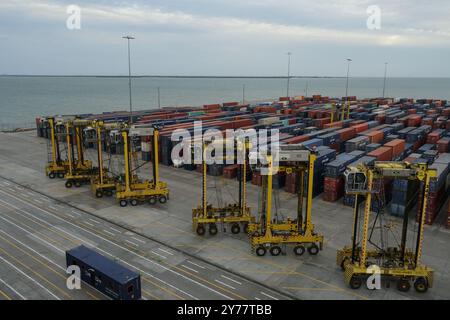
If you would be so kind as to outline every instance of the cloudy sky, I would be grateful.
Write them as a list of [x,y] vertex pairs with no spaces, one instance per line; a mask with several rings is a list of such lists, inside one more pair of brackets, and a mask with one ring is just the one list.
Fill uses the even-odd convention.
[[[126,41],[120,38],[127,33],[137,37],[132,42],[133,73],[138,74],[167,75],[240,75],[261,76],[286,74],[287,52],[292,52],[292,75],[344,76],[346,72],[346,58],[352,58],[351,74],[355,76],[383,76],[384,61],[389,61],[389,76],[438,77],[450,77],[450,1],[446,0],[203,0],[151,0],[147,1],[85,0],[0,0],[0,74],[31,74],[72,75],[91,74],[114,75],[127,73]],[[69,15],[66,8],[73,3],[81,9],[81,30],[69,30],[66,25]],[[370,14],[367,8],[374,5],[380,9],[380,19]],[[373,28],[380,21],[379,29],[368,29],[368,18]]]

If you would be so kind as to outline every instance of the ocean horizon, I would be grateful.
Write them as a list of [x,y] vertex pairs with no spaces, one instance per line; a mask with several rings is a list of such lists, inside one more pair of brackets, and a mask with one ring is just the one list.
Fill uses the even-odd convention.
[[[1,75],[0,79],[0,129],[5,130],[34,126],[36,116],[82,113],[98,113],[110,111],[125,110],[129,109],[128,77],[120,75]],[[132,85],[133,110],[156,109],[160,106],[200,106],[204,104],[246,100],[251,101],[270,100],[287,95],[287,77],[279,76],[190,76],[178,75],[172,76],[134,75]],[[397,98],[421,98],[450,99],[450,78],[428,77],[388,77],[386,83],[386,97]],[[331,76],[290,76],[290,96],[319,94],[332,97],[341,97],[345,95],[346,78]],[[362,98],[374,98],[382,96],[383,86],[383,77],[350,77],[348,94]],[[160,94],[160,104],[158,104],[158,87]]]

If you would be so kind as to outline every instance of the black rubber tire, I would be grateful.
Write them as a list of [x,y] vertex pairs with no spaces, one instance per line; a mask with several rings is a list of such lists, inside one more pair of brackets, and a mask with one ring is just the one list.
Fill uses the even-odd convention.
[[64,173],[60,172],[61,173],[57,173],[57,177],[61,179],[63,179],[65,175]]
[[156,204],[157,201],[158,203],[158,199],[154,196],[153,196],[149,198],[148,199],[148,203],[152,205]]
[[306,250],[304,246],[302,245],[298,245],[293,248],[294,255],[295,254],[297,256],[302,256],[305,252]]
[[138,205],[138,201],[139,200],[134,199],[130,200],[131,207],[132,206],[137,206]]
[[307,249],[308,253],[311,255],[317,255],[319,252],[320,251],[318,246],[315,244],[311,244]]
[[65,182],[65,187],[68,188],[72,188],[73,184],[71,180],[69,180]]
[[122,207],[126,207],[128,204],[127,200],[120,200],[119,205]]
[[243,230],[244,233],[248,234],[248,230],[249,224],[248,223],[244,223]]
[[79,181],[75,181],[74,184],[75,187],[77,188],[81,187],[81,182]]
[[162,195],[158,197],[158,201],[162,204],[166,203],[167,201],[167,197],[163,195]]
[[97,190],[95,194],[96,198],[102,198],[103,196],[103,191],[101,190]]
[[397,289],[402,292],[408,292],[410,290],[411,286],[410,281],[407,279],[402,279],[404,278],[397,280]]
[[353,275],[351,279],[349,284],[351,289],[353,289],[355,290],[360,288],[362,284],[362,280],[359,276]]
[[271,255],[274,256],[278,256],[280,255],[282,251],[281,247],[277,246],[271,246],[269,250]]
[[240,233],[240,229],[241,229],[239,224],[237,223],[233,223],[231,227],[231,230],[232,234],[238,234]]
[[204,226],[202,225],[198,225],[196,231],[196,232],[199,236],[203,236],[205,234],[206,230]]
[[218,231],[218,229],[216,225],[214,224],[210,224],[209,229],[209,231],[208,229],[210,235],[214,236],[217,235]]
[[423,293],[427,292],[429,286],[427,280],[424,278],[420,277],[419,279],[418,277],[414,283],[414,286],[415,290],[419,293]]
[[50,172],[48,175],[49,179],[55,179],[56,177],[56,176],[55,172]]
[[260,257],[265,255],[267,251],[265,247],[261,246],[260,246],[256,248],[255,252],[257,256],[261,256]]

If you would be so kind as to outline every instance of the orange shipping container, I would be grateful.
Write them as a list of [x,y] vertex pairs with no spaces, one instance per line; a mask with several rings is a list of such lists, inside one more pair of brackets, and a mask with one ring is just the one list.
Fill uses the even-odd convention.
[[351,139],[355,137],[356,136],[356,132],[355,128],[352,127],[348,128],[347,128],[339,130],[336,132],[340,134],[340,140],[343,142]]
[[358,124],[351,127],[355,128],[356,133],[358,133],[362,132],[366,130],[368,130],[368,124],[366,123],[361,123],[363,124]]
[[382,143],[384,137],[384,133],[381,131],[374,131],[370,132],[365,134],[363,134],[369,138],[369,142],[372,143]]
[[391,161],[392,159],[392,148],[388,147],[380,147],[367,154],[367,156],[375,157],[377,160],[378,161]]
[[392,149],[392,157],[394,158],[400,155],[405,149],[405,140],[401,139],[395,139],[389,142],[384,145],[386,147],[391,147]]
[[283,142],[287,144],[295,144],[300,143],[306,141],[310,139],[310,136],[306,135],[300,135],[302,136],[297,136],[284,140]]

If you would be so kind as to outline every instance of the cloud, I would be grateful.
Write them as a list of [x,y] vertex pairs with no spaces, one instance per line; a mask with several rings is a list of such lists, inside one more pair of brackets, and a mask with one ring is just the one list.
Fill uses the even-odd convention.
[[[418,45],[437,46],[450,46],[450,29],[440,28],[422,28],[418,26],[403,27],[396,25],[390,26],[386,23],[382,25],[381,30],[369,30],[365,28],[367,16],[366,9],[371,2],[367,0],[332,0],[328,1],[284,0],[254,0],[240,5],[248,7],[261,7],[267,10],[274,8],[296,11],[305,9],[309,12],[315,12],[319,21],[326,21],[321,25],[307,24],[301,24],[301,21],[280,23],[271,21],[270,17],[265,19],[259,18],[238,18],[231,16],[210,15],[189,13],[178,10],[170,10],[138,2],[119,5],[113,3],[109,5],[90,3],[81,4],[83,22],[85,26],[95,28],[122,25],[132,26],[139,28],[166,27],[168,32],[174,28],[199,34],[206,33],[222,35],[234,34],[240,37],[264,37],[267,41],[283,39],[287,41],[306,43],[324,41],[343,44],[360,45],[398,46],[413,47]],[[15,0],[1,3],[0,8],[4,11],[8,10],[19,12],[37,19],[48,19],[59,22],[67,16],[65,4],[49,1]],[[384,1],[380,1],[382,10],[382,22],[386,21],[388,17],[404,21],[404,15],[401,11],[402,6],[393,6]],[[348,26],[335,26],[329,22],[344,18],[351,19]],[[240,6],[235,0],[229,0],[231,5]],[[359,27],[355,28],[355,20],[359,20]],[[442,21],[442,28],[449,25],[445,25]],[[214,9],[214,1],[210,6]]]

